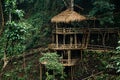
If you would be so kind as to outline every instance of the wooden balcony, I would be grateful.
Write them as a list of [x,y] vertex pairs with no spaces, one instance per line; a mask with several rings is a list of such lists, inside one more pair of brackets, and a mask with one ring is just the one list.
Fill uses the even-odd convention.
[[94,33],[103,32],[114,33],[118,33],[120,30],[119,28],[58,28],[55,30],[53,30],[53,33],[60,34],[78,34],[88,32]]
[[72,66],[76,65],[76,63],[80,60],[78,59],[69,59],[71,60],[67,59],[61,59],[60,61],[63,65],[64,66]]
[[86,48],[84,44],[57,44],[59,45],[55,44],[51,44],[47,47],[49,47],[49,49],[58,50],[76,50],[85,49]]

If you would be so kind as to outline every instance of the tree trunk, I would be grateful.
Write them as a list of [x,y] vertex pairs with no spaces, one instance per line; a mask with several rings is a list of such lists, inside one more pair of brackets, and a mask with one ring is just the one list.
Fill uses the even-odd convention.
[[70,8],[71,6],[71,11],[75,10],[74,9],[74,0],[71,0],[71,4]]
[[1,22],[0,25],[1,27],[0,32],[0,36],[2,34],[4,26],[4,17],[2,5],[2,1],[0,0],[0,19],[1,17],[0,22]]
[[4,55],[4,59],[3,57],[4,61],[4,64],[2,68],[3,71],[4,69],[8,63],[9,62],[7,58],[7,51],[8,41],[9,41],[8,39],[5,46]]

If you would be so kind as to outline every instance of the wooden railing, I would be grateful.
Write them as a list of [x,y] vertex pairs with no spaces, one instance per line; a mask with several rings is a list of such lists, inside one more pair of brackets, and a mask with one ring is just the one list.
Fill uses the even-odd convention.
[[120,29],[118,28],[58,28],[55,30],[53,30],[53,33],[64,34],[78,33],[83,33],[85,31],[91,31],[92,33],[100,31],[103,32],[116,33],[119,31],[120,31]]
[[64,33],[68,34],[73,33],[79,33],[83,32],[84,28],[58,28],[55,30],[53,30],[53,33]]
[[59,45],[55,44],[50,44],[48,47],[51,49],[81,49],[85,48],[84,44],[57,44]]
[[113,50],[115,48],[113,47],[100,45],[88,45],[87,49],[96,50]]
[[59,50],[62,49],[83,49],[96,50],[113,50],[115,48],[113,47],[100,45],[90,45],[90,43],[87,47],[85,44],[57,44],[59,45],[55,44],[50,44],[48,47],[51,49]]

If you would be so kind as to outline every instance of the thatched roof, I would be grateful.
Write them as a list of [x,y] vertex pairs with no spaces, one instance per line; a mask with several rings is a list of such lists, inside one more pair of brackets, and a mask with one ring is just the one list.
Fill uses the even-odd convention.
[[87,20],[87,18],[85,16],[81,15],[74,11],[72,11],[69,9],[66,10],[55,16],[51,19],[51,22],[55,22],[58,23],[62,22],[67,23],[76,21],[80,21]]

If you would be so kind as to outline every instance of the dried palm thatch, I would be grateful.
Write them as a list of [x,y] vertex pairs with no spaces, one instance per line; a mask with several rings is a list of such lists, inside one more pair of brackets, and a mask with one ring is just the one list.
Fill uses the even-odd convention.
[[87,18],[85,16],[81,15],[76,12],[69,9],[66,10],[55,16],[51,19],[51,22],[55,22],[58,23],[62,22],[67,23],[76,21],[80,21],[87,20]]

